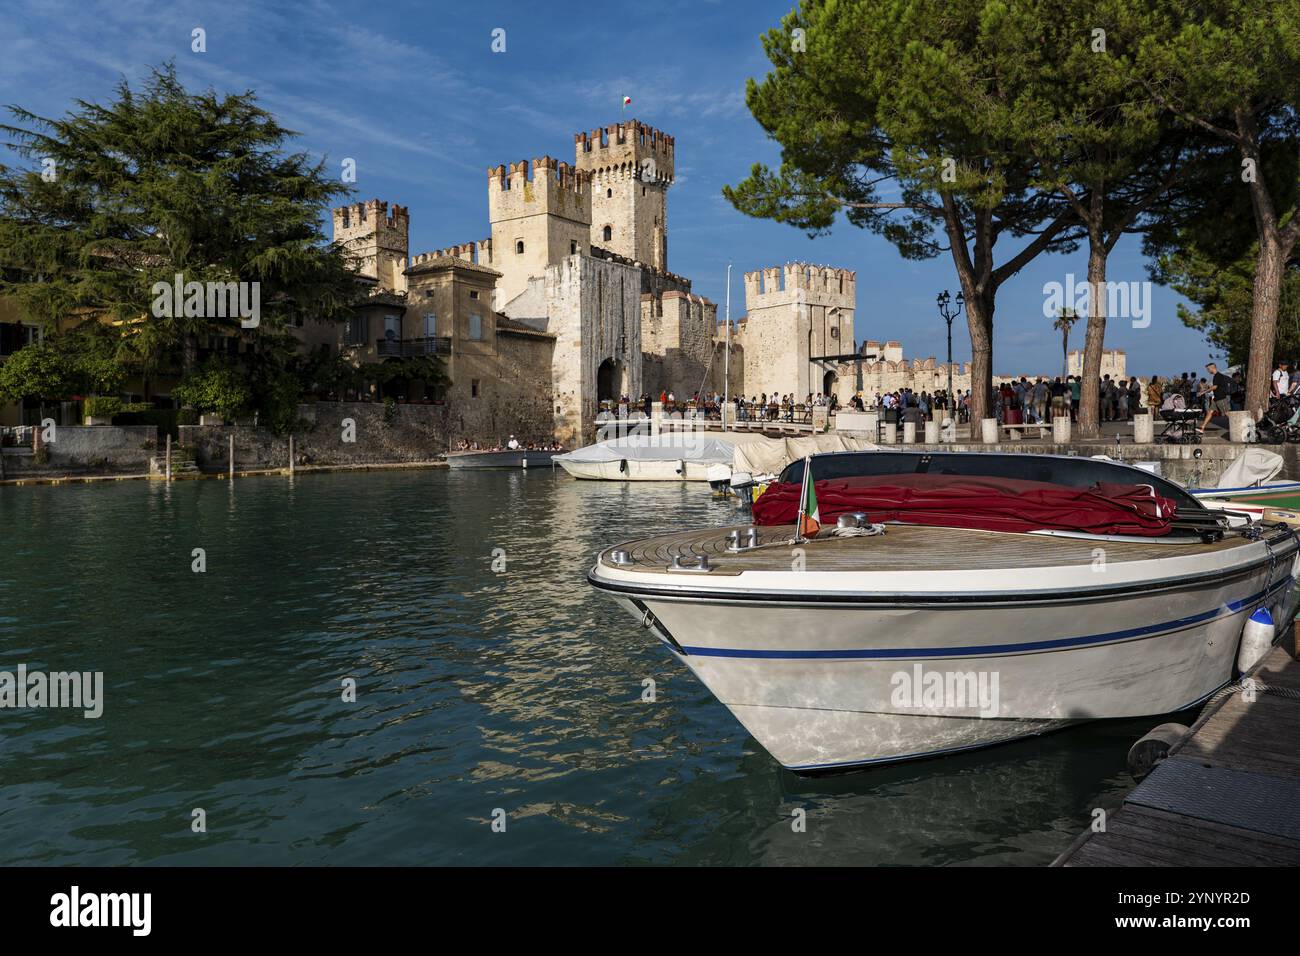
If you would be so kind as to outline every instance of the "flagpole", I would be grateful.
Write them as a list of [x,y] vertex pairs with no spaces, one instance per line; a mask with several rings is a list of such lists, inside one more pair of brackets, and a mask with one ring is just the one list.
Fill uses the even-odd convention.
[[802,535],[803,520],[805,504],[807,499],[807,490],[810,473],[810,457],[805,456],[805,467],[801,487],[799,508],[796,520],[796,533],[793,543],[798,544],[804,543],[806,539]]
[[730,299],[730,278],[732,265],[729,261],[727,268],[727,284],[725,302],[726,352],[724,358],[724,399],[722,415],[725,429],[725,417],[729,404],[729,364],[731,337],[731,329],[729,303]]

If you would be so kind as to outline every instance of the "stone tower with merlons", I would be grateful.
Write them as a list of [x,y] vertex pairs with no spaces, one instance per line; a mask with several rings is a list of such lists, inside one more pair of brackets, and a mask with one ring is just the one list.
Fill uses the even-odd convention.
[[575,134],[575,166],[589,175],[591,194],[591,244],[659,271],[667,271],[667,191],[674,180],[675,138],[633,119],[591,131]]
[[378,280],[379,288],[393,293],[407,290],[406,271],[409,251],[409,216],[407,208],[375,199],[364,202],[333,208],[333,238],[354,258],[358,272]]

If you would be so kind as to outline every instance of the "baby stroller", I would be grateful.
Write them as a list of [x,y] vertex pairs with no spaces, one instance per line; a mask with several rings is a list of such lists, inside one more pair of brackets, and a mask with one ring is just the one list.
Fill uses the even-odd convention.
[[1279,444],[1285,441],[1296,442],[1300,441],[1300,425],[1288,425],[1289,421],[1293,416],[1300,401],[1295,395],[1272,398],[1265,414],[1256,424],[1256,437],[1259,442],[1267,444]]
[[1203,416],[1196,410],[1187,408],[1183,394],[1175,392],[1164,399],[1160,409],[1160,415],[1165,425],[1157,439],[1162,442],[1184,444],[1191,443],[1200,444],[1201,436],[1197,429],[1198,420]]

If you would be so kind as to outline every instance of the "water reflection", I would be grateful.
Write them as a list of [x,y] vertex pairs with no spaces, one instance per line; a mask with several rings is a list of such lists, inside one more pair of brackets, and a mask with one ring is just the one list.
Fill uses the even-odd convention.
[[[584,576],[596,551],[620,539],[736,520],[733,506],[711,500],[703,487],[577,482],[544,469],[530,472],[384,472],[174,483],[132,482],[0,490],[0,668],[24,662],[105,671],[106,715],[90,722],[52,711],[0,713],[0,863],[565,863],[908,864],[1051,861],[1086,823],[1092,806],[1114,806],[1125,788],[1123,753],[1150,721],[1101,724],[979,753],[810,781],[783,772],[694,678],[609,601],[588,589]],[[209,834],[190,833],[190,810],[207,810]],[[494,835],[487,823],[498,806],[508,812],[507,833]],[[807,833],[789,827],[794,807],[808,810]],[[206,549],[207,573],[190,571],[195,547]],[[357,703],[342,701],[342,680],[357,680]],[[657,702],[640,700],[645,678],[657,681]],[[504,549],[505,571],[492,570],[496,548]]]

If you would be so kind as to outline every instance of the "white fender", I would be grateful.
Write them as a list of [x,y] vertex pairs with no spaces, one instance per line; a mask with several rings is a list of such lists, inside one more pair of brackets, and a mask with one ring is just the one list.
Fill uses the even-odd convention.
[[1243,673],[1249,671],[1271,648],[1275,634],[1275,628],[1272,616],[1266,607],[1259,606],[1244,625],[1237,660],[1238,670]]

